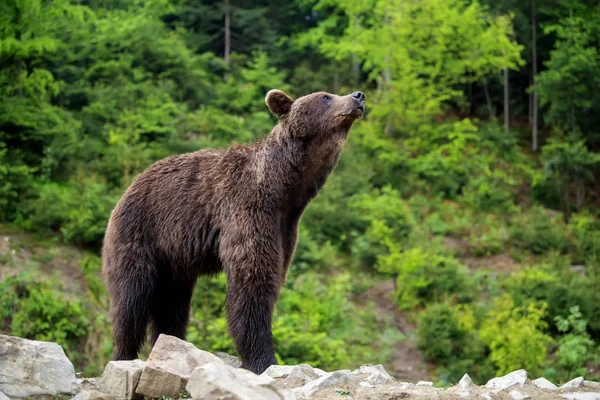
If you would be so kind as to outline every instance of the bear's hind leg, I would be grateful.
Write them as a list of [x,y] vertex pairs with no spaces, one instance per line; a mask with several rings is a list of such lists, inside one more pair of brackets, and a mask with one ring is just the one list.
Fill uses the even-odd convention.
[[164,334],[174,336],[184,340],[188,325],[191,299],[196,281],[187,281],[175,282],[171,280],[167,280],[159,282],[156,295],[153,304],[151,312],[151,343],[153,346],[160,334]]

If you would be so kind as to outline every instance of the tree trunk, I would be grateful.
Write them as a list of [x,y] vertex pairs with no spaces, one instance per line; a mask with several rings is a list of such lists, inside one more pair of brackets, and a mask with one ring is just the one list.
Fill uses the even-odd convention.
[[[528,92],[528,119],[529,127],[532,127],[533,121],[533,96],[531,92]],[[532,73],[530,69],[529,72],[529,87],[533,86]]]
[[231,31],[230,27],[231,21],[231,15],[230,0],[224,0],[225,26],[225,41],[224,56],[224,60],[227,64],[229,61],[231,49]]
[[509,80],[508,69],[506,66],[504,69],[504,125],[505,135],[508,135],[509,131],[510,112],[509,103]]
[[533,78],[532,76],[533,84],[533,101],[532,124],[532,149],[537,152],[538,148],[538,95],[536,86],[537,70],[537,57],[536,22],[536,11],[535,0],[531,0],[531,7],[532,35],[532,68]]
[[489,118],[493,120],[495,119],[495,113],[494,109],[489,92],[489,88],[488,87],[487,82],[482,82],[483,87],[486,100],[487,108],[488,108]]

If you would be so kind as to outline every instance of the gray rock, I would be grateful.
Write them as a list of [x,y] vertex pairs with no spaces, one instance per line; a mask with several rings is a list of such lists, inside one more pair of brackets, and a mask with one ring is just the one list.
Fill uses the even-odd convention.
[[569,400],[600,400],[600,392],[574,392],[576,393],[562,394],[561,396]]
[[569,381],[562,385],[559,389],[564,389],[579,388],[583,385],[584,379],[583,377],[578,377]]
[[270,365],[260,376],[267,376],[274,379],[282,378],[286,378],[295,367],[290,365]]
[[131,361],[112,361],[108,363],[98,383],[99,390],[114,397],[118,400],[129,400],[136,397],[136,390],[140,380],[143,371],[146,366],[146,362],[139,360]]
[[103,392],[95,390],[84,390],[80,392],[76,395],[76,396],[71,399],[73,400],[114,400],[116,399],[112,396]]
[[491,389],[497,392],[511,387],[517,385],[522,386],[526,383],[527,379],[527,372],[522,369],[510,373],[502,377],[494,378],[487,382],[485,386],[486,388]]
[[3,394],[5,393],[0,392],[0,400],[11,400],[5,395]]
[[585,380],[583,382],[583,386],[594,390],[600,391],[600,382]]
[[352,375],[349,370],[339,370],[331,373],[312,381],[311,381],[302,387],[292,390],[298,394],[306,396],[310,396],[319,391],[328,388],[352,385],[357,386],[359,385],[359,379],[356,375]]
[[457,386],[458,390],[458,395],[462,397],[469,397],[470,395],[470,391],[473,386],[473,382],[469,375],[468,374],[464,374]]
[[77,387],[76,392],[79,393],[79,392],[87,390],[92,391],[97,391],[99,390],[98,386],[98,382],[100,378],[80,378],[82,379],[77,379]]
[[509,394],[512,400],[524,400],[532,398],[529,395],[525,394],[522,393],[516,390],[512,390]]
[[309,376],[308,377],[301,366],[297,366],[292,369],[287,377],[283,381],[284,387],[297,387],[302,386],[312,380]]
[[408,390],[413,389],[415,388],[415,384],[411,383],[403,382],[404,383],[399,383],[401,384],[397,387],[401,390]]
[[270,377],[274,379],[287,378],[292,371],[297,368],[300,368],[304,374],[312,380],[327,375],[327,372],[317,368],[315,368],[307,364],[300,364],[296,366],[286,365],[273,365],[268,368],[261,375]]
[[394,378],[388,374],[383,365],[379,364],[374,366],[368,364],[362,366],[355,370],[350,374],[360,377],[362,381],[366,383],[366,385],[360,385],[366,387],[376,387],[384,385],[390,382],[394,381]]
[[558,387],[544,377],[540,377],[540,378],[533,380],[532,383],[538,387],[542,389],[551,390],[556,390],[557,388]]
[[74,368],[66,356],[62,347],[55,343],[29,340],[11,336],[0,335],[0,391],[10,398],[25,398],[40,395],[71,394],[76,390],[76,378]]
[[156,398],[164,396],[173,397],[179,396],[185,389],[188,380],[193,370],[197,367],[213,362],[225,365],[223,361],[219,358],[210,353],[198,349],[191,344],[175,337],[167,335],[161,334],[154,346],[148,358],[146,367],[144,369],[135,393],[151,398]]
[[418,381],[416,385],[417,386],[433,386],[433,382],[429,381]]
[[216,355],[215,356],[221,359],[227,365],[229,365],[236,368],[240,368],[242,364],[241,360],[237,357],[228,354],[223,352],[218,352],[214,354]]
[[473,385],[473,382],[469,375],[465,373],[459,382],[458,385],[461,390],[466,390],[470,389]]
[[192,373],[186,386],[186,390],[190,393],[193,399],[252,400],[256,399],[273,400],[295,400],[295,394],[275,386],[275,381],[270,377],[263,375],[257,375],[244,369],[238,369],[222,363],[211,362],[195,369]]

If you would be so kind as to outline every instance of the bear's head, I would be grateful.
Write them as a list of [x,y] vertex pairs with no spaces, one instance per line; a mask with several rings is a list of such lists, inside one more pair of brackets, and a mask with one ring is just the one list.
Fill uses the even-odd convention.
[[335,137],[342,139],[346,138],[351,127],[355,120],[363,116],[365,104],[365,95],[358,91],[348,95],[340,96],[324,92],[318,92],[307,95],[294,100],[281,90],[270,90],[266,96],[266,103],[271,112],[280,120],[279,124],[286,133],[294,137],[320,140]]

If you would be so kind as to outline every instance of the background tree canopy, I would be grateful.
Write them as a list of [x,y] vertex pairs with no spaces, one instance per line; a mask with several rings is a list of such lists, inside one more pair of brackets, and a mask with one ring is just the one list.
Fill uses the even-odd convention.
[[[273,323],[278,358],[285,363],[306,362],[325,369],[350,368],[366,363],[383,363],[398,379],[434,379],[439,385],[457,381],[466,371],[479,382],[520,367],[558,382],[598,372],[600,332],[600,93],[600,17],[598,1],[570,0],[352,0],[221,0],[4,0],[0,7],[0,332],[59,342],[85,374],[98,374],[111,353],[106,294],[101,280],[99,250],[110,211],[134,177],[153,162],[168,155],[250,141],[267,134],[276,122],[263,103],[266,92],[276,87],[297,96],[320,90],[343,94],[359,90],[367,94],[367,116],[355,125],[340,163],[319,196],[307,209],[300,228],[300,241]],[[188,340],[207,350],[235,352],[227,332],[223,308],[226,280],[216,277],[198,282]]]

